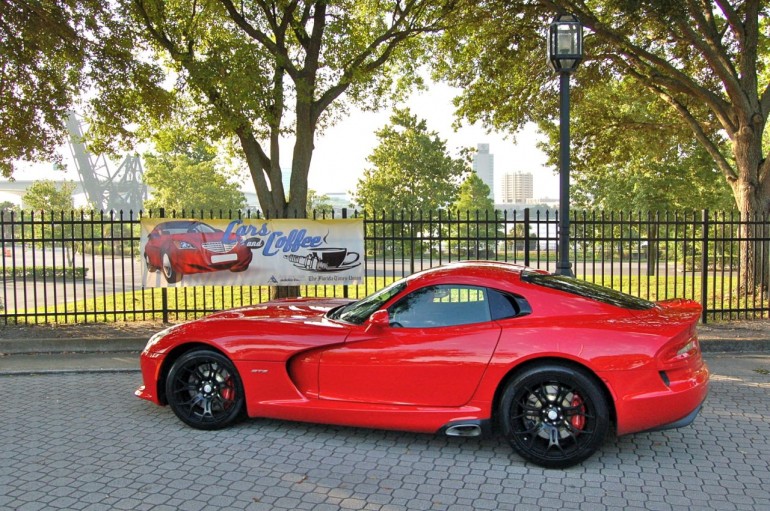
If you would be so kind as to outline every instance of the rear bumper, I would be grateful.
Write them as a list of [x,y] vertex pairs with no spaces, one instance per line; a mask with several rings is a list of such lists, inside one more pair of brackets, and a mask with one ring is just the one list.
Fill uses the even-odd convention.
[[702,408],[702,404],[686,416],[676,421],[663,425],[653,428],[647,431],[659,431],[684,427],[689,426],[695,419],[698,415]]
[[700,365],[695,368],[670,372],[665,375],[652,370],[624,372],[613,374],[613,378],[619,378],[626,382],[618,381],[614,382],[606,380],[611,388],[627,388],[630,381],[633,388],[624,395],[616,395],[617,434],[621,435],[645,431],[676,428],[691,424],[699,412],[707,396],[709,387],[709,371],[707,365],[701,361]]

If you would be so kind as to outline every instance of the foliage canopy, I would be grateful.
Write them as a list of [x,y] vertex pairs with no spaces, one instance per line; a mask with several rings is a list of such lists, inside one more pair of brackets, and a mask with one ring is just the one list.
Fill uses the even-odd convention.
[[368,158],[371,167],[366,169],[363,176],[358,182],[354,200],[368,212],[397,211],[435,211],[447,208],[455,200],[462,175],[469,170],[467,162],[462,158],[454,158],[447,152],[446,141],[441,139],[435,131],[429,131],[426,121],[419,119],[407,109],[396,109],[390,119],[390,123],[376,132],[379,144]]

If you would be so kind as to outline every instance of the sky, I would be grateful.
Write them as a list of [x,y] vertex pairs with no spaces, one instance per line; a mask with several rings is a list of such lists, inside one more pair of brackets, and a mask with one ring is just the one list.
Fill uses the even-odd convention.
[[[456,131],[451,127],[454,120],[454,108],[451,100],[458,92],[446,84],[430,84],[429,90],[412,94],[406,104],[417,117],[426,120],[429,130],[438,132],[440,137],[447,141],[447,148],[455,157],[463,146],[475,148],[479,143],[488,143],[494,158],[496,180],[505,173],[520,171],[533,173],[535,198],[558,198],[558,177],[551,168],[545,167],[546,157],[535,145],[546,137],[537,133],[535,125],[529,125],[517,135],[515,144],[511,137],[499,132],[488,133],[481,125],[465,126]],[[364,168],[368,167],[367,157],[377,145],[376,131],[388,123],[390,111],[383,111],[376,113],[352,111],[351,115],[335,126],[329,129],[317,140],[309,180],[309,187],[321,193],[353,191]],[[331,174],[335,179],[328,179]]]
[[[447,148],[454,157],[459,154],[460,147],[475,147],[480,143],[488,143],[494,158],[496,183],[505,172],[529,172],[533,174],[534,198],[558,198],[558,177],[551,168],[545,166],[546,156],[535,147],[538,141],[544,139],[533,126],[526,126],[516,137],[516,144],[508,134],[489,132],[480,125],[464,126],[455,132],[452,126],[454,119],[453,98],[458,91],[445,84],[431,83],[427,91],[415,92],[405,103],[417,117],[426,120],[429,130],[438,132],[439,136],[447,142]],[[309,179],[309,188],[323,194],[352,192],[368,163],[366,159],[377,145],[376,131],[389,122],[390,110],[385,110],[375,113],[351,109],[350,114],[317,138]],[[21,164],[14,177],[20,180],[32,180],[47,179],[79,181],[68,147],[62,147],[60,151],[68,168],[65,172],[54,170],[52,164]],[[253,192],[250,179],[244,179],[244,190]],[[291,155],[291,144],[287,144],[282,153]],[[0,192],[0,201],[11,198]],[[111,170],[117,169],[118,161],[110,165]],[[499,203],[499,189],[494,192]]]

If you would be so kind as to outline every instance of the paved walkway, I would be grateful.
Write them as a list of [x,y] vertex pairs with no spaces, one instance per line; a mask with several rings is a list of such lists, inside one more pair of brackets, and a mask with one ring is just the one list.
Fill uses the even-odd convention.
[[469,439],[253,419],[221,431],[197,431],[182,424],[170,410],[135,398],[132,394],[140,379],[138,373],[85,373],[0,376],[3,393],[0,423],[0,509],[27,511],[57,509],[96,511],[109,510],[195,511],[208,509],[297,510],[449,511],[571,509],[594,510],[663,510],[702,509],[752,511],[770,509],[770,399],[770,355],[706,354],[713,371],[711,393],[700,416],[689,428],[608,438],[600,452],[579,466],[564,470],[547,470],[522,461],[500,437]]
[[582,464],[566,470],[547,470],[522,461],[500,437],[469,439],[253,419],[221,431],[205,432],[185,427],[170,410],[135,398],[132,391],[141,383],[137,354],[149,336],[129,337],[120,332],[95,338],[0,338],[0,383],[3,389],[0,430],[0,509],[19,510],[65,509],[94,511],[120,509],[160,511],[222,509],[323,511],[345,509],[384,511],[434,510],[439,511],[569,509],[608,510],[676,510],[681,509],[770,510],[770,361],[770,321],[702,327],[700,336],[712,374],[711,391],[700,416],[687,428],[608,439],[600,452]]

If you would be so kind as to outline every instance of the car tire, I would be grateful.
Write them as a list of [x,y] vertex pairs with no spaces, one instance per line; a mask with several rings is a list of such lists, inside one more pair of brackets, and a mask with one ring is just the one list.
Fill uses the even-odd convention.
[[155,266],[150,263],[150,259],[147,253],[145,251],[144,256],[144,258],[146,266],[148,272],[152,273],[157,272],[159,268]]
[[178,418],[193,428],[205,430],[217,430],[231,425],[243,416],[245,401],[243,386],[239,375],[232,362],[226,356],[211,350],[204,349],[190,351],[183,355],[173,363],[165,383],[166,397],[169,405]]
[[564,468],[577,464],[591,456],[601,445],[609,431],[610,423],[607,398],[596,380],[581,370],[556,364],[548,364],[530,367],[515,375],[505,388],[500,401],[499,416],[502,432],[515,451],[525,459],[547,468]]
[[182,279],[183,275],[182,273],[175,270],[171,264],[170,258],[167,252],[162,252],[162,272],[168,283],[177,283]]

